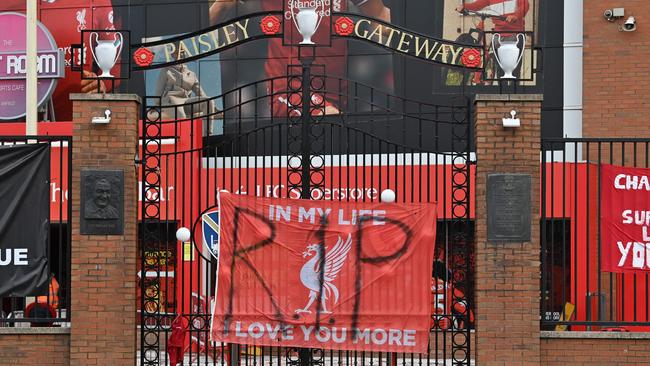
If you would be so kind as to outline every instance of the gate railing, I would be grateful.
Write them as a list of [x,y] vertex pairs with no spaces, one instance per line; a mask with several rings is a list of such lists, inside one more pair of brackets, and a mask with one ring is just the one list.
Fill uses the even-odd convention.
[[[319,74],[291,72],[288,76],[246,85],[218,97],[177,106],[160,106],[160,97],[145,98],[143,113],[142,209],[140,301],[141,310],[140,359],[143,365],[168,364],[173,356],[167,351],[173,347],[186,352],[179,362],[205,364],[273,364],[302,365],[339,364],[469,364],[472,357],[472,312],[473,283],[470,271],[472,251],[470,189],[473,171],[470,155],[469,103],[465,98],[457,105],[437,105],[413,102],[381,93],[360,84]],[[375,201],[382,189],[395,189],[398,202],[438,202],[440,220],[437,253],[442,268],[431,277],[435,284],[441,279],[451,290],[441,304],[442,310],[432,314],[430,349],[429,355],[372,353],[212,344],[208,338],[216,269],[208,244],[198,237],[189,243],[178,243],[174,234],[177,228],[183,226],[193,229],[217,202],[217,191],[222,189],[241,194],[298,198]],[[346,101],[340,114],[322,116],[323,101],[331,97]],[[213,103],[219,111],[197,117],[194,113],[200,103]],[[323,98],[303,98],[304,80],[308,80],[307,89]],[[269,88],[270,83],[279,83],[287,87],[279,91]],[[179,341],[174,339],[174,325],[183,331]],[[284,117],[274,109],[284,104]],[[166,119],[161,116],[164,109],[171,111]],[[278,97],[286,98],[290,103],[276,102]],[[206,131],[221,134],[203,137]],[[298,85],[291,86],[292,80],[298,80]]]
[[650,330],[650,279],[648,274],[622,274],[606,272],[601,268],[603,244],[601,240],[602,187],[600,182],[602,165],[609,164],[630,167],[650,167],[650,139],[632,138],[572,138],[568,139],[548,139],[542,141],[542,209],[541,236],[542,282],[541,317],[542,329],[559,331],[602,330],[645,331]]
[[72,136],[0,136],[0,146],[17,145],[36,142],[49,145],[50,153],[49,225],[49,233],[47,245],[47,256],[50,273],[50,290],[43,293],[27,297],[0,297],[0,327],[57,327],[70,325],[70,303],[71,298],[70,281],[70,247],[71,239],[70,218],[72,218],[70,200],[71,174]]

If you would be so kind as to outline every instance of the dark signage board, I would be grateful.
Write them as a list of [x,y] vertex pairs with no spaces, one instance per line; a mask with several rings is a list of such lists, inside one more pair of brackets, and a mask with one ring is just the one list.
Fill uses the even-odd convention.
[[22,296],[41,295],[46,293],[49,277],[49,268],[47,252],[50,223],[49,215],[50,165],[50,149],[48,144],[27,144],[14,146],[0,146],[0,205],[3,209],[0,213],[0,296]]
[[124,224],[124,175],[122,170],[87,170],[85,169],[81,171],[81,213],[80,217],[81,229],[81,234],[86,235],[122,235]]
[[531,176],[527,174],[488,174],[487,181],[487,226],[488,241],[493,242],[523,242],[530,241],[531,237]]

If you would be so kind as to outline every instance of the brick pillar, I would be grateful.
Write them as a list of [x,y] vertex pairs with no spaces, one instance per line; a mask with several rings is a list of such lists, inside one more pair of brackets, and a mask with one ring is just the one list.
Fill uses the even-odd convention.
[[[540,143],[541,95],[477,95],[475,105],[475,131],[477,162],[476,197],[476,293],[477,365],[540,365],[540,249],[539,226]],[[502,242],[488,241],[487,182],[488,174],[505,173],[530,175],[531,198],[530,217],[530,241],[520,242]],[[510,110],[516,110],[521,122],[520,128],[503,128],[502,117],[510,117]]]
[[[136,285],[137,223],[137,178],[134,162],[138,140],[138,122],[140,98],[135,95],[105,94],[71,94],[70,98],[73,102],[72,195],[72,217],[71,320],[70,365],[134,365],[136,354]],[[122,170],[124,177],[124,218],[122,235],[80,235],[81,171],[85,169],[110,170]],[[107,124],[91,124],[92,117],[103,117],[106,109],[112,110],[111,121]]]

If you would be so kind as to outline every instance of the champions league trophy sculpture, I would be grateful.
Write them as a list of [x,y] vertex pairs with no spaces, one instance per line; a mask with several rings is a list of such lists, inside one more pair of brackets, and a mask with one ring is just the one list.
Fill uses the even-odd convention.
[[[492,46],[494,57],[505,74],[500,79],[516,79],[513,73],[521,61],[525,47],[525,35],[521,33],[517,34],[515,40],[504,40],[499,33],[493,35]],[[521,39],[522,46],[520,51],[518,44]],[[498,49],[494,44],[499,43]]]
[[324,16],[325,6],[324,0],[290,0],[288,4],[291,14],[292,19],[297,29],[303,38],[303,40],[298,44],[305,45],[312,45],[315,43],[310,39],[316,32]]
[[[91,52],[95,61],[102,71],[100,78],[112,78],[114,77],[110,72],[119,57],[123,42],[122,34],[118,32],[114,34],[114,40],[100,40],[97,32],[90,33]],[[97,44],[94,48],[93,46],[93,35]]]

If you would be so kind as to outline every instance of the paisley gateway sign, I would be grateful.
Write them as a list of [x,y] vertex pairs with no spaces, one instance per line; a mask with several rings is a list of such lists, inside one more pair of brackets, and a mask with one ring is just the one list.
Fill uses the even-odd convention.
[[198,55],[220,49],[226,46],[246,40],[250,38],[248,27],[250,19],[246,19],[232,23],[216,29],[184,40],[182,39],[176,42],[168,43],[164,44],[164,53],[166,62],[171,62],[177,59],[181,59]]
[[[136,65],[135,69],[139,70],[164,67],[181,61],[187,62],[201,58],[247,42],[254,39],[265,37],[281,36],[281,12],[274,13],[268,13],[251,15],[244,17],[200,31],[164,40],[132,45],[133,59]],[[154,54],[162,54],[162,62],[153,63]]]
[[[200,31],[164,40],[132,45],[133,59],[136,64],[135,70],[158,68],[181,62],[187,62],[204,57],[255,39],[275,37],[291,37],[290,32],[283,30],[285,26],[293,26],[293,21],[280,12],[268,12],[249,15]],[[378,20],[354,14],[332,12],[332,26],[328,36],[356,39],[371,43],[420,59],[446,65],[479,70],[483,68],[484,53],[482,46],[468,45],[421,35]],[[154,54],[162,55],[162,61],[153,62]],[[318,42],[307,47],[318,47],[320,43]]]
[[418,58],[438,63],[477,69],[482,68],[482,50],[478,47],[440,40],[404,30],[376,20],[349,14],[345,16],[338,16],[334,22],[334,28],[337,35],[360,39]]

